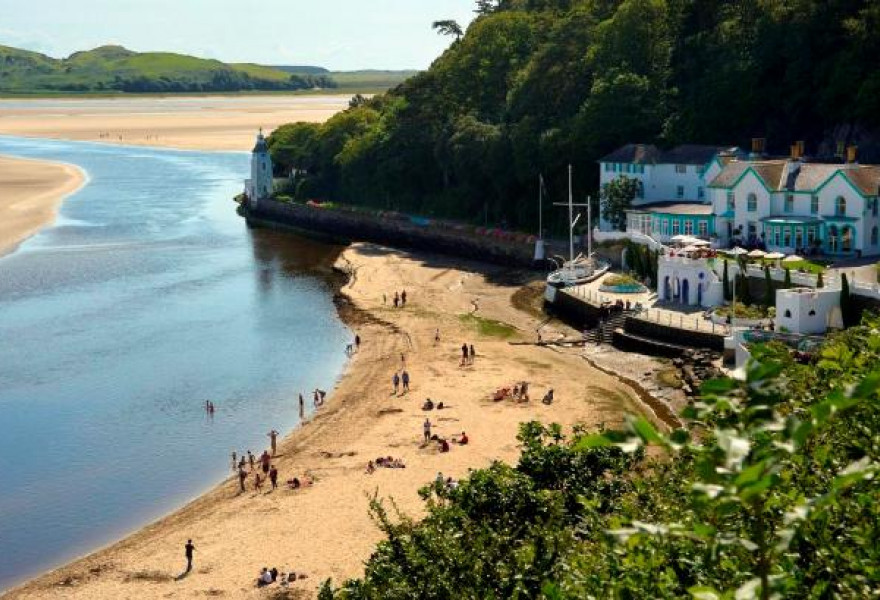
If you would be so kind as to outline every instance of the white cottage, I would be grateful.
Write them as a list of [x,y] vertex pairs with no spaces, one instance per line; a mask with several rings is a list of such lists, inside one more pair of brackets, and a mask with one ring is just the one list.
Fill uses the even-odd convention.
[[273,168],[267,142],[261,129],[257,136],[255,145],[252,151],[250,178],[245,181],[245,193],[251,208],[255,208],[260,200],[271,197],[273,190]]

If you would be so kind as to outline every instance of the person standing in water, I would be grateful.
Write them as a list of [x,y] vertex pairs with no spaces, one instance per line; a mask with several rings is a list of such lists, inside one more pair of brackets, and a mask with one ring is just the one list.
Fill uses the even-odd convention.
[[304,419],[304,399],[301,393],[299,395],[299,416],[301,421],[305,420]]
[[[267,434],[270,438],[270,442],[272,454],[274,457],[277,453],[277,436],[279,435],[277,431],[273,429]],[[233,457],[234,459],[234,454]]]
[[234,450],[231,454],[232,460],[232,470],[235,471],[237,467],[238,464],[237,459],[237,454]]
[[185,554],[187,562],[186,573],[190,572],[192,569],[193,554],[195,548],[190,538],[185,545]]

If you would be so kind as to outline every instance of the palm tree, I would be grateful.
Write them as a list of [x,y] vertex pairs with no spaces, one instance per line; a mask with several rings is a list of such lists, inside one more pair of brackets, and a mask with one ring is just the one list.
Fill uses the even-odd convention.
[[459,24],[454,20],[441,20],[433,22],[432,27],[435,30],[441,35],[454,35],[457,41],[463,36],[463,32]]

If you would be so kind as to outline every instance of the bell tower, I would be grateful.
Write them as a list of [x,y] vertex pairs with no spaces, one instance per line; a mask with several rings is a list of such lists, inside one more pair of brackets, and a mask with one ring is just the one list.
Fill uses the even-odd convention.
[[256,208],[260,200],[270,198],[273,191],[273,179],[272,164],[267,142],[260,128],[252,153],[250,177],[246,183],[246,192],[251,208]]

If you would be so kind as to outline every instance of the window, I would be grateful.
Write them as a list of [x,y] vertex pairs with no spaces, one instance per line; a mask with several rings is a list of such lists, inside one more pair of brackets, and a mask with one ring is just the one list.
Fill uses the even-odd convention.
[[757,198],[754,193],[750,193],[747,198],[747,208],[748,212],[757,212]]
[[781,228],[778,226],[774,226],[772,233],[772,238],[774,246],[779,246],[781,239]]
[[850,226],[846,226],[842,228],[841,241],[841,247],[843,252],[851,252],[853,244],[853,230]]
[[684,197],[684,186],[677,186],[677,198],[679,199],[683,199]]
[[784,313],[785,318],[791,318],[792,316],[791,310],[790,309],[786,309]]
[[604,169],[607,173],[608,172],[612,171],[612,164],[610,163],[605,163],[604,165]]
[[875,225],[872,229],[871,232],[871,240],[870,244],[875,246],[878,245],[878,226]]
[[795,230],[795,248],[803,248],[803,228],[798,226]]
[[[706,220],[702,220],[698,222],[698,235],[701,237],[708,237],[708,224]],[[875,226],[875,231],[877,229]]]
[[786,194],[784,202],[784,212],[788,213],[792,213],[794,209],[794,194]]
[[757,231],[757,227],[755,222],[754,222],[749,221],[747,225],[747,230],[749,238],[754,238],[756,235]]
[[815,238],[816,232],[814,227],[811,227],[807,228],[807,242],[808,246],[813,246]]
[[680,231],[679,221],[678,220],[674,220],[673,222],[672,220],[672,236],[679,235]]
[[633,165],[629,164],[626,164],[625,167],[625,172],[627,173],[631,173]]
[[638,179],[636,186],[636,197],[640,198],[644,198],[644,185],[642,181]]
[[835,202],[835,215],[842,216],[846,215],[846,200],[843,196],[838,196]]
[[833,225],[829,227],[828,234],[828,243],[829,251],[833,252],[837,252],[838,240],[838,230],[837,226]]
[[687,172],[687,165],[677,164],[675,168],[676,172],[676,173],[683,174]]
[[734,192],[727,192],[727,210],[730,211],[735,211],[735,196]]
[[698,199],[703,200],[705,197],[705,193],[704,189],[701,185],[697,190],[697,195]]
[[684,223],[684,231],[685,235],[693,235],[693,221],[689,220],[685,220]]
[[819,210],[819,198],[816,194],[811,196],[810,211],[811,214],[818,214]]
[[791,229],[787,227],[783,229],[783,246],[787,248],[792,247],[791,242]]
[[669,232],[669,224],[668,220],[664,219],[661,222],[661,228],[660,228],[662,236],[667,236]]

